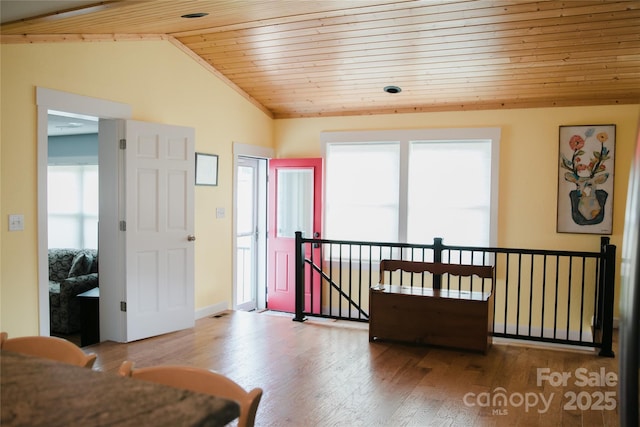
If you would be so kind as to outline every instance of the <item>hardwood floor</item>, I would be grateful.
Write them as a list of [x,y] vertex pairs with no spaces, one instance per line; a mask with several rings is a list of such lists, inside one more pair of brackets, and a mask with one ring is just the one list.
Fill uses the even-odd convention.
[[[215,370],[228,376],[247,389],[262,386],[264,394],[257,413],[256,425],[263,426],[587,426],[618,426],[617,387],[611,384],[618,371],[618,358],[601,358],[591,352],[556,350],[495,343],[486,355],[442,349],[381,342],[368,342],[368,324],[317,319],[301,323],[293,322],[290,316],[228,311],[219,316],[197,320],[195,328],[127,344],[105,342],[84,348],[99,355],[94,369],[115,373],[123,360],[131,360],[139,367],[161,364],[187,364]],[[561,375],[570,375],[564,386],[555,382]],[[540,378],[545,373],[537,369],[548,369],[547,376],[551,381]],[[589,379],[588,385],[582,386],[584,376]],[[595,410],[599,405],[611,410]],[[501,396],[506,397],[506,404],[502,406]],[[607,381],[600,381],[602,371]]]

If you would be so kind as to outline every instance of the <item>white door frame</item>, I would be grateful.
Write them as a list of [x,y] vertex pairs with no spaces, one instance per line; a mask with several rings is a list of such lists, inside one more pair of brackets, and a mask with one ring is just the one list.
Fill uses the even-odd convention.
[[[237,309],[238,302],[237,299],[237,244],[236,240],[237,230],[237,213],[235,209],[237,201],[237,181],[238,159],[240,156],[245,157],[252,157],[267,160],[273,158],[275,152],[270,148],[257,146],[234,142],[233,147],[234,164],[233,171],[233,181],[234,185],[233,196],[232,243],[232,270],[233,274],[232,305],[233,309]],[[266,243],[267,237],[265,228],[264,232],[259,234],[258,243],[258,259],[259,263],[257,271],[258,277],[257,308],[258,310],[266,308],[266,270],[267,266],[266,259]],[[259,197],[266,218],[267,188],[265,183],[264,193],[263,197]],[[267,172],[265,169],[265,178]]]
[[39,313],[39,335],[50,335],[48,264],[48,218],[47,195],[48,143],[48,110],[53,110],[79,114],[101,118],[122,119],[129,119],[132,115],[131,105],[39,87],[36,87],[37,121],[37,197],[38,237],[38,291]]

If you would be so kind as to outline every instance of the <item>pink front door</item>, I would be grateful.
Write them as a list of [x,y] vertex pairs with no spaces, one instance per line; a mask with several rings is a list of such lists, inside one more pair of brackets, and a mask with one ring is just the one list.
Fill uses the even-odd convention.
[[[301,231],[304,238],[320,237],[322,233],[322,158],[311,158],[309,159],[277,159],[269,161],[269,186],[268,277],[267,309],[295,313],[295,231]],[[319,293],[320,285],[319,280],[314,280],[314,312],[319,311],[320,303]],[[310,310],[310,290],[307,283],[305,294],[306,310]],[[314,260],[320,260],[320,250],[315,248]],[[304,257],[311,257],[310,248]]]

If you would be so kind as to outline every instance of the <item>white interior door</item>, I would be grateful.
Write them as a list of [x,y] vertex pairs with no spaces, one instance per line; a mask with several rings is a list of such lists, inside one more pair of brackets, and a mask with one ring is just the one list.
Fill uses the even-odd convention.
[[125,170],[126,189],[125,206],[126,229],[125,233],[127,340],[132,341],[194,326],[194,167],[194,129],[188,128],[131,121],[127,121],[126,129]]
[[[101,339],[127,342],[192,327],[195,319],[194,300],[194,181],[195,172],[194,130],[189,128],[133,121],[109,120],[100,122],[100,187],[101,197],[99,233],[100,271],[100,307]],[[112,142],[103,143],[102,138]]]

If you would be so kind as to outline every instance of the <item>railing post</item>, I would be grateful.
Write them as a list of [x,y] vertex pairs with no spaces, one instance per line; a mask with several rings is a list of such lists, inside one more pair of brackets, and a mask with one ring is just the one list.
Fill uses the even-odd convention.
[[605,250],[610,241],[609,237],[602,236],[601,239],[599,264],[598,287],[596,298],[596,304],[595,317],[593,327],[599,330],[602,328],[602,321],[604,305],[605,281],[606,261]]
[[613,322],[614,300],[615,278],[616,270],[615,266],[616,258],[616,246],[607,244],[604,251],[605,265],[603,288],[604,292],[602,304],[602,340],[599,355],[607,357],[614,357],[614,353],[612,349]]
[[[443,247],[442,243],[443,239],[441,238],[434,238],[434,244],[433,248],[434,252],[434,263],[442,263],[442,253]],[[433,289],[441,289],[442,275],[440,274],[433,274]]]
[[292,320],[302,322],[306,320],[303,314],[304,306],[304,252],[302,244],[302,232],[296,230],[295,235],[295,316]]

